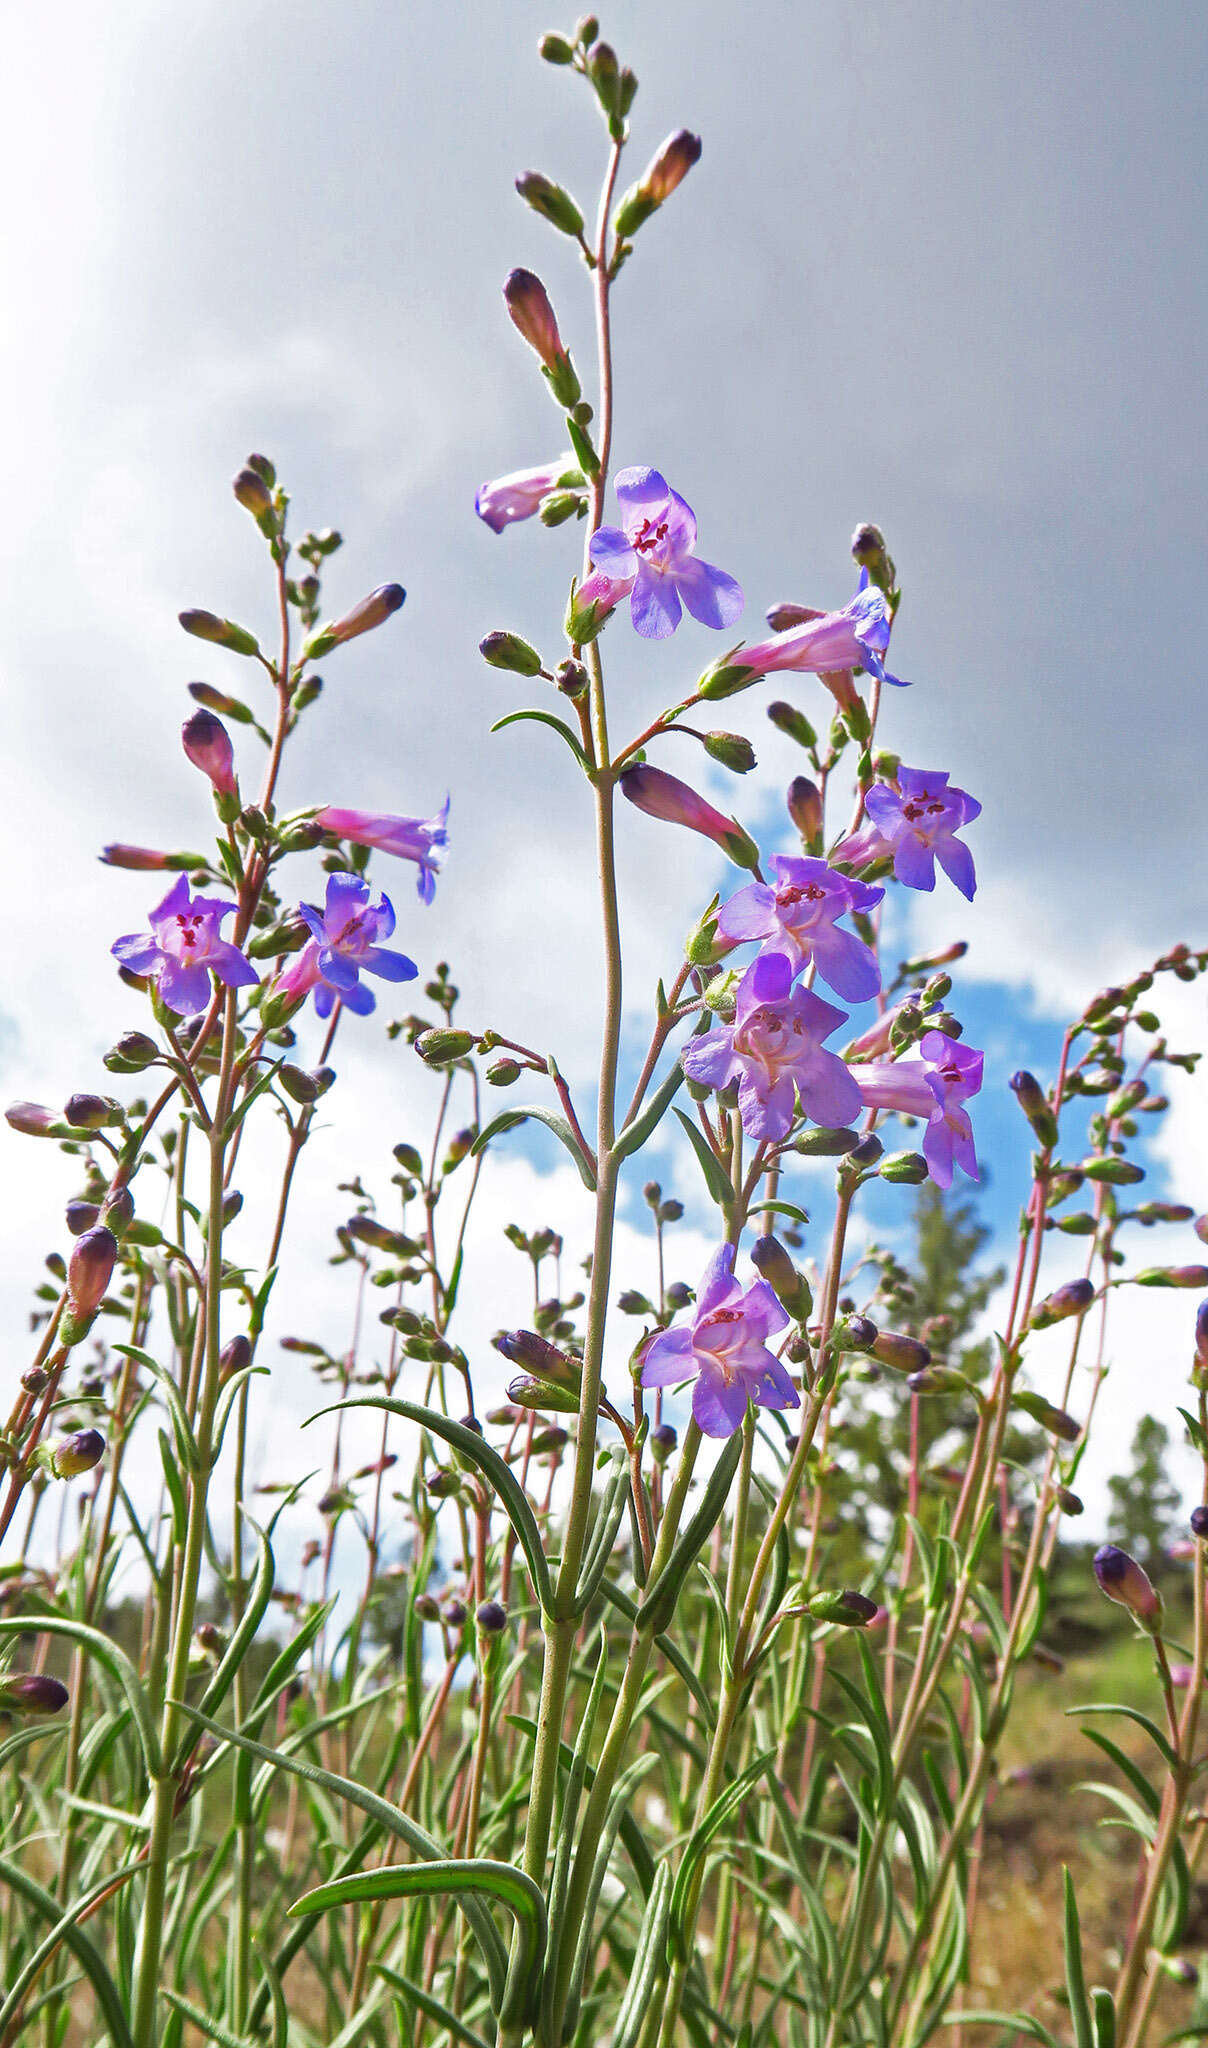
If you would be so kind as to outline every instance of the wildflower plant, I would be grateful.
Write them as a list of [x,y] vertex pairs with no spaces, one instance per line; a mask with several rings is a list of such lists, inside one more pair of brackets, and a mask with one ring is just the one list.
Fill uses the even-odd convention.
[[[532,640],[501,625],[480,643],[508,702],[580,787],[595,829],[604,971],[598,1089],[577,1101],[557,1059],[507,1034],[507,1017],[467,1019],[441,950],[438,881],[450,835],[440,791],[406,791],[425,816],[371,813],[311,789],[303,808],[282,806],[290,740],[322,697],[315,664],[387,624],[404,602],[390,583],[332,621],[320,617],[331,529],[292,540],[288,498],[264,456],[234,481],[268,551],[276,643],[214,612],[187,611],[181,623],[223,657],[222,684],[193,683],[186,760],[211,783],[215,846],[206,854],[114,842],[107,863],[150,875],[146,929],[111,950],[123,981],[141,993],[144,1023],[118,1039],[104,1065],[121,1092],[13,1105],[16,1132],[59,1142],[80,1173],[0,1441],[0,1786],[7,1950],[0,2041],[919,2048],[955,2017],[1015,2028],[968,2007],[976,1851],[1020,1674],[1048,1652],[1042,1634],[1062,1519],[1082,1507],[1074,1489],[1108,1367],[1108,1307],[1121,1285],[1208,1290],[1208,1266],[1131,1268],[1117,1238],[1193,1212],[1128,1200],[1164,1099],[1152,1089],[1171,1052],[1151,1006],[1163,975],[1194,981],[1208,957],[1183,946],[1094,998],[1065,1033],[1051,1084],[1021,1070],[1011,1080],[1036,1149],[991,1366],[980,1378],[939,1315],[915,1328],[903,1264],[864,1225],[914,1189],[977,1178],[983,1054],[965,1041],[957,974],[964,943],[894,967],[882,918],[895,890],[974,894],[977,805],[945,772],[906,768],[887,664],[900,577],[878,527],[852,537],[858,588],[835,611],[781,602],[769,638],[693,642],[698,627],[730,639],[753,596],[696,553],[697,517],[614,415],[614,319],[626,266],[703,154],[677,130],[619,198],[638,81],[587,17],[540,54],[603,120],[607,155],[593,224],[566,188],[530,169],[516,180],[593,301],[598,361],[572,363],[547,285],[515,268],[503,284],[506,311],[558,410],[561,453],[483,484],[475,510],[503,547],[558,548],[571,594],[562,626]],[[1030,2011],[1017,2025],[1033,2039],[1140,2044],[1172,1970],[1188,1915],[1205,1654],[1208,1309],[1189,1317],[1194,1447],[1205,1459],[1188,1645],[1168,1641],[1166,1609],[1142,1568],[1105,1546],[1093,1578],[1145,1635],[1162,1720],[1129,1708],[1165,1777],[1157,1790],[1121,1747],[1091,1731],[1131,1788],[1140,1872],[1110,1984],[1088,1988],[1073,1890],[1066,1916],[1068,2007],[1052,2026]],[[390,987],[416,983],[423,1006],[387,1022],[399,1060],[427,1069],[434,1106],[426,1128],[345,1184],[332,1286],[348,1289],[349,1340],[340,1354],[302,1333],[265,1338],[301,1160],[342,1063]],[[532,1294],[526,1326],[498,1331],[495,1359],[470,1355],[458,1321],[474,1276],[470,1213],[498,1148],[522,1121],[572,1160],[595,1208],[590,1246],[570,1247],[561,1227],[508,1227]],[[709,707],[778,677],[793,697],[765,704],[803,762],[766,844],[661,762],[664,741],[699,744],[704,763],[742,775],[754,764],[744,736],[699,727]],[[645,997],[624,982],[616,844],[683,827],[701,846],[700,912],[691,933],[666,935],[666,974]],[[869,1388],[909,1407],[906,1512],[869,1519],[839,1573],[828,1513],[843,1498],[842,1435]],[[706,665],[679,701],[627,738],[611,720],[605,653],[677,634],[685,661]],[[255,1492],[248,1420],[272,1370],[312,1370],[322,1423]],[[620,1200],[652,1142],[675,1190],[644,1182],[658,1288],[648,1295],[614,1271]],[[249,1266],[227,1255],[249,1150],[286,1136],[275,1210]],[[713,1251],[699,1281],[675,1273],[676,1225],[707,1216]],[[1056,1400],[1032,1384],[1032,1338],[1064,1325]],[[311,1532],[290,1566],[280,1538],[300,1502]],[[235,663],[254,674],[262,701],[233,693]],[[1021,1425],[1041,1448],[1020,1473]],[[149,1516],[140,1505],[149,1470],[161,1485]]]

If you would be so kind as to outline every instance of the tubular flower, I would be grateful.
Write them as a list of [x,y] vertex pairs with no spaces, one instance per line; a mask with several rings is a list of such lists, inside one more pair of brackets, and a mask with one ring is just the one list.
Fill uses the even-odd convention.
[[[905,680],[889,673],[883,665],[889,643],[892,621],[886,600],[879,588],[869,583],[865,571],[855,597],[842,610],[810,616],[766,641],[740,649],[735,662],[761,675],[783,669],[824,675],[861,668],[879,680],[906,687]],[[781,616],[790,612],[789,607],[780,607]]]
[[844,858],[858,859],[892,854],[895,878],[906,887],[930,892],[935,886],[935,861],[970,902],[977,888],[973,858],[967,847],[955,836],[960,828],[980,815],[981,805],[962,790],[949,786],[947,773],[900,767],[895,786],[878,782],[869,790],[865,801],[872,832],[858,833],[838,851]]
[[447,796],[441,810],[430,819],[424,820],[327,806],[319,811],[316,822],[327,832],[347,841],[416,862],[419,868],[417,887],[421,900],[429,904],[434,897],[436,872],[442,864],[447,846],[449,801]]
[[710,1262],[699,1289],[691,1326],[658,1332],[644,1350],[640,1381],[646,1389],[671,1385],[695,1376],[692,1404],[694,1418],[703,1433],[712,1437],[730,1437],[743,1424],[749,1400],[760,1406],[778,1409],[797,1408],[801,1401],[786,1369],[767,1347],[767,1336],[786,1327],[790,1320],[767,1281],[758,1278],[745,1292],[733,1276],[734,1246],[722,1245]]
[[822,1041],[846,1021],[844,1013],[807,990],[793,987],[793,967],[784,954],[764,954],[752,964],[738,986],[734,1024],[706,1034],[686,1048],[680,1061],[687,1078],[718,1089],[738,1081],[738,1106],[744,1131],[758,1139],[783,1139],[793,1122],[798,1097],[806,1116],[827,1129],[847,1126],[860,1111],[861,1092],[848,1068],[836,1054],[823,1049]]
[[483,484],[476,495],[475,512],[498,535],[510,524],[530,518],[538,512],[543,498],[555,489],[568,465],[568,457],[561,457],[556,461],[512,473]]
[[618,779],[620,789],[626,799],[648,815],[691,829],[711,839],[739,866],[752,867],[758,863],[758,850],[737,820],[725,817],[690,786],[657,767],[644,763],[622,771]]
[[402,954],[386,950],[378,942],[392,935],[396,924],[392,905],[384,895],[371,907],[369,884],[359,877],[342,871],[329,876],[324,909],[305,904],[298,908],[313,937],[278,980],[277,991],[289,997],[305,996],[313,990],[317,1015],[327,1018],[338,1001],[357,1015],[366,1015],[376,1008],[372,991],[360,983],[362,971],[395,983],[414,979],[418,971],[415,963]]
[[719,934],[732,941],[763,940],[763,952],[784,954],[796,975],[813,959],[818,975],[845,1001],[860,1002],[878,992],[882,981],[874,951],[852,933],[837,929],[837,920],[852,911],[864,912],[879,902],[885,892],[836,873],[823,859],[774,855],[770,864],[777,878],[774,885],[751,884],[721,907],[717,919]]
[[866,1108],[897,1111],[929,1120],[922,1147],[932,1181],[943,1189],[952,1184],[954,1165],[959,1165],[974,1181],[979,1178],[972,1128],[964,1102],[982,1087],[983,1054],[934,1029],[924,1033],[920,1041],[921,1059],[904,1059],[890,1063],[850,1064],[848,1071]]
[[183,874],[151,914],[151,932],[120,937],[110,950],[122,966],[154,980],[163,1003],[182,1016],[197,1015],[206,1009],[210,996],[210,973],[227,986],[237,988],[257,983],[259,976],[240,950],[219,935],[221,921],[236,910],[235,904],[215,897],[191,896],[187,878]]
[[622,519],[621,527],[600,527],[590,540],[590,556],[594,565],[616,581],[631,580],[631,619],[640,636],[659,640],[674,634],[682,615],[681,601],[698,622],[719,630],[736,622],[743,609],[743,592],[733,577],[694,556],[697,528],[693,511],[656,469],[633,467],[618,472],[615,481]]

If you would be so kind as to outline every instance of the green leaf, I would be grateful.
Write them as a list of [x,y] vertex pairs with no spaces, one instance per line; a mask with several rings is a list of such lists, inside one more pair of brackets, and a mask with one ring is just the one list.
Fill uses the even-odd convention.
[[268,1538],[242,1509],[244,1517],[255,1533],[259,1547],[259,1563],[250,1601],[198,1706],[202,1713],[213,1715],[227,1694],[257,1632],[268,1607],[275,1579],[275,1559]]
[[308,1424],[326,1415],[363,1407],[377,1408],[403,1417],[446,1441],[478,1469],[493,1488],[523,1550],[538,1601],[546,1614],[552,1612],[553,1594],[537,1524],[523,1491],[509,1466],[485,1440],[452,1419],[436,1411],[388,1396],[365,1396],[324,1409],[308,1419]]
[[224,1384],[216,1411],[213,1429],[213,1455],[216,1462],[221,1453],[226,1430],[237,1395],[253,1376],[272,1376],[266,1366],[249,1365],[234,1373]]
[[502,2028],[526,2016],[542,1963],[546,1938],[546,1909],[543,1895],[528,1874],[510,1864],[482,1859],[440,1859],[407,1866],[389,1865],[332,1880],[309,1891],[287,1909],[290,1918],[344,1906],[412,1896],[484,1893],[508,1907],[516,1920],[517,1944],[499,2017]]
[[525,1105],[507,1109],[495,1117],[479,1134],[470,1149],[470,1156],[478,1157],[494,1137],[529,1119],[540,1121],[557,1136],[573,1158],[582,1180],[589,1192],[596,1192],[596,1176],[594,1164],[583,1151],[568,1121],[562,1116],[541,1106]]
[[1103,1987],[1096,1987],[1091,1994],[1095,2030],[1096,2048],[1116,2048],[1116,2015],[1114,1999],[1110,1991]]
[[942,2015],[940,2023],[947,2026],[982,2025],[1000,2026],[1046,2044],[1046,2048],[1058,2048],[1056,2037],[1035,2018],[1025,2013],[1011,2013],[996,2010],[962,2011]]
[[1066,1979],[1074,2038],[1074,2048],[1095,2048],[1092,2018],[1083,1971],[1080,1926],[1073,1880],[1067,1866],[1064,1870],[1064,1938]]
[[117,1352],[132,1359],[150,1373],[161,1386],[169,1412],[181,1464],[192,1474],[199,1470],[198,1447],[178,1388],[170,1373],[148,1353],[138,1347],[124,1344],[115,1344],[112,1348]]
[[728,1176],[702,1133],[677,1106],[674,1112],[687,1134],[702,1170],[711,1197],[719,1206],[728,1207],[734,1201],[734,1192]]
[[465,2048],[491,2048],[484,2038],[469,2028],[439,2000],[412,1980],[383,1962],[374,1962],[372,1968],[404,1998],[446,2030],[455,2039],[465,2044]]
[[620,1134],[614,1147],[614,1157],[624,1158],[640,1150],[646,1143],[672,1103],[685,1079],[682,1067],[677,1060],[646,1106]]
[[208,2015],[168,1985],[162,1985],[163,1994],[178,2011],[205,2036],[219,2044],[221,2048],[255,2048],[247,2036],[236,2034],[216,2019]]
[[[99,1951],[75,1922],[91,1897],[76,1902],[64,1916],[61,1906],[16,1863],[0,1857],[0,1876],[6,1885],[51,1924],[55,1947],[61,1941],[80,1964],[91,1982],[115,2048],[133,2048],[133,2040],[126,2018],[122,1999]],[[11,1993],[5,2012],[15,1993]]]
[[550,712],[534,709],[521,709],[506,715],[495,722],[489,729],[493,734],[517,722],[526,720],[540,722],[554,729],[565,741],[585,773],[589,773],[590,765],[580,742],[567,723]]
[[118,1683],[127,1701],[138,1734],[147,1775],[155,1779],[164,1773],[158,1737],[153,1726],[143,1685],[133,1664],[107,1636],[81,1622],[53,1614],[21,1617],[0,1617],[0,1636],[33,1632],[64,1636],[98,1659]]
[[258,1078],[242,1097],[238,1104],[228,1117],[224,1129],[224,1136],[228,1143],[256,1101],[271,1085],[285,1061],[285,1055],[281,1054]]
[[612,2048],[636,2048],[656,1990],[666,1979],[666,1938],[673,1886],[672,1868],[666,1860],[657,1865],[642,1921],[627,1987],[618,2012],[612,2035]]
[[1160,1728],[1148,1717],[1137,1709],[1117,1703],[1091,1703],[1065,1710],[1068,1716],[1101,1714],[1122,1716],[1131,1720],[1148,1734],[1166,1763],[1173,1769],[1177,1767],[1177,1759],[1174,1749]]
[[743,1434],[737,1430],[727,1442],[704,1489],[698,1507],[675,1543],[665,1566],[648,1588],[638,1610],[638,1625],[662,1634],[670,1623],[681,1588],[700,1550],[715,1526],[723,1510],[742,1450]]
[[773,1748],[757,1758],[722,1791],[692,1833],[686,1846],[675,1881],[670,1911],[671,1935],[682,1956],[687,1954],[686,1942],[688,1933],[685,1921],[689,1897],[696,1869],[704,1857],[711,1842],[729,1817],[749,1794],[761,1778],[774,1767],[776,1752]]

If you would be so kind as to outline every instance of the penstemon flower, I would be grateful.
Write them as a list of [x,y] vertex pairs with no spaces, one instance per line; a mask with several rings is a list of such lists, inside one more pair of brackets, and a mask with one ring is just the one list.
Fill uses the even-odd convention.
[[447,824],[450,800],[447,796],[441,810],[430,819],[424,820],[328,806],[318,812],[316,822],[327,832],[352,843],[416,862],[419,867],[417,887],[421,900],[429,904],[434,897],[436,873],[443,863],[448,841]]
[[921,1059],[904,1059],[890,1063],[853,1064],[847,1069],[866,1108],[892,1110],[929,1119],[922,1147],[932,1181],[941,1188],[949,1187],[957,1164],[975,1181],[979,1176],[971,1122],[963,1103],[981,1088],[984,1054],[955,1040],[946,1033],[932,1029],[920,1039]]
[[734,663],[759,675],[786,670],[824,675],[861,668],[876,678],[905,688],[905,680],[889,673],[884,666],[893,621],[882,590],[869,583],[865,572],[855,597],[842,610],[816,615],[765,641],[741,648]]
[[770,864],[777,877],[775,885],[753,884],[736,893],[718,912],[717,921],[720,936],[733,941],[763,940],[762,952],[784,954],[796,975],[812,960],[820,977],[846,1002],[860,1002],[874,995],[882,984],[874,951],[854,934],[837,929],[837,920],[850,912],[865,912],[881,900],[885,891],[838,874],[823,859],[773,855]]
[[974,899],[976,884],[973,856],[956,835],[960,828],[980,815],[981,805],[964,791],[950,786],[947,773],[900,767],[896,779],[896,788],[884,783],[874,784],[865,797],[867,814],[887,850],[892,852],[895,878],[907,887],[930,892],[935,886],[935,861],[968,901]]
[[369,884],[359,877],[343,871],[329,876],[324,909],[302,903],[298,912],[312,933],[311,940],[277,981],[277,992],[293,999],[314,993],[316,1014],[325,1019],[338,1001],[357,1015],[368,1015],[377,1005],[373,992],[359,982],[363,971],[394,983],[415,979],[419,969],[407,956],[384,949],[378,942],[391,936],[396,925],[393,907],[384,895],[371,907]]
[[590,541],[590,560],[610,577],[631,587],[631,619],[642,638],[663,639],[674,633],[682,616],[681,600],[698,622],[720,630],[739,619],[745,602],[740,585],[725,572],[695,557],[697,526],[692,510],[655,469],[633,466],[616,474],[615,489],[622,508],[622,527],[601,526]]
[[726,1243],[714,1255],[701,1282],[691,1326],[661,1331],[650,1340],[643,1353],[640,1377],[644,1388],[665,1387],[695,1376],[692,1403],[693,1415],[702,1433],[712,1437],[729,1437],[743,1424],[749,1403],[778,1410],[798,1407],[801,1401],[786,1369],[767,1347],[767,1336],[786,1327],[791,1320],[766,1280],[758,1279],[744,1291],[733,1275],[735,1248]]
[[794,1119],[798,1097],[806,1116],[824,1128],[847,1126],[861,1108],[861,1092],[844,1062],[821,1045],[845,1020],[844,1013],[804,988],[793,988],[793,965],[784,954],[764,954],[751,965],[738,986],[734,1024],[710,1032],[686,1048],[680,1061],[687,1078],[718,1089],[738,1081],[738,1107],[744,1131],[760,1140],[784,1138]]
[[151,914],[151,932],[120,937],[110,950],[120,964],[155,981],[160,998],[168,1008],[186,1017],[204,1012],[210,997],[210,974],[229,987],[237,988],[257,983],[259,976],[240,950],[220,936],[219,925],[236,910],[235,904],[211,897],[191,897],[187,878],[183,874]]
[[537,513],[544,498],[558,487],[570,463],[570,457],[562,456],[555,461],[512,473],[483,484],[476,495],[475,512],[495,533],[501,533],[509,524],[528,519]]

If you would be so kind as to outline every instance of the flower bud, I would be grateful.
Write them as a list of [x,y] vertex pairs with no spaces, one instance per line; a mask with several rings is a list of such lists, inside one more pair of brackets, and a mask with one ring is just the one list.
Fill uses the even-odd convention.
[[735,774],[746,774],[756,766],[756,757],[750,741],[743,736],[719,731],[706,733],[703,743],[705,753]]
[[869,1132],[847,1153],[849,1163],[863,1169],[876,1165],[883,1153],[882,1142],[875,1132]]
[[1189,1519],[1190,1526],[1195,1537],[1201,1540],[1208,1540],[1208,1506],[1201,1504],[1192,1509]]
[[1190,1265],[1148,1268],[1134,1275],[1135,1284],[1147,1287],[1180,1288],[1201,1288],[1208,1285],[1208,1267],[1201,1265]]
[[1079,1279],[1061,1285],[1034,1307],[1030,1319],[1030,1327],[1035,1330],[1043,1329],[1069,1317],[1084,1314],[1095,1300],[1096,1288],[1090,1279]]
[[189,634],[245,657],[256,657],[260,652],[256,639],[247,629],[204,610],[192,609],[178,614],[180,626]]
[[1144,1627],[1152,1632],[1160,1626],[1163,1610],[1162,1600],[1142,1567],[1128,1553],[1111,1544],[1101,1547],[1094,1555],[1093,1568],[1100,1590],[1110,1599],[1127,1607]]
[[199,709],[186,720],[182,727],[182,746],[189,761],[208,777],[216,793],[233,797],[237,792],[232,743],[222,722],[210,710]]
[[415,1042],[416,1051],[427,1064],[433,1066],[444,1066],[464,1057],[477,1042],[475,1034],[465,1030],[433,1028],[422,1033]]
[[797,777],[790,783],[786,796],[786,804],[790,817],[807,848],[813,850],[820,849],[823,835],[823,809],[821,795],[817,785],[807,777]]
[[642,178],[625,193],[618,205],[613,228],[620,239],[629,239],[676,189],[700,157],[702,149],[700,138],[685,130],[679,130],[667,138],[651,162]]
[[65,1120],[76,1129],[99,1130],[122,1121],[121,1107],[111,1098],[101,1097],[93,1093],[79,1092],[71,1096],[64,1107],[63,1115]]
[[238,503],[251,514],[263,533],[270,539],[275,537],[277,528],[272,496],[264,477],[250,465],[240,471],[233,480],[232,488]]
[[20,1101],[12,1104],[5,1110],[5,1121],[15,1130],[23,1134],[45,1136],[58,1135],[65,1130],[63,1120],[47,1107],[29,1102]]
[[145,1033],[137,1031],[129,1031],[123,1035],[104,1057],[103,1063],[110,1072],[125,1074],[141,1072],[160,1057],[160,1049],[154,1040]]
[[238,1333],[230,1338],[219,1353],[220,1378],[224,1382],[234,1374],[245,1369],[251,1363],[252,1350],[249,1338],[244,1333]]
[[45,1673],[8,1673],[0,1677],[0,1712],[13,1714],[52,1713],[61,1711],[67,1704],[70,1696],[68,1689],[61,1681]]
[[663,1466],[675,1451],[678,1444],[678,1433],[672,1425],[663,1423],[651,1431],[649,1442],[652,1457],[656,1465]]
[[536,650],[519,636],[508,631],[492,631],[479,642],[479,652],[491,666],[526,676],[536,676],[542,669],[541,659]]
[[583,216],[570,194],[562,187],[540,172],[530,170],[515,179],[515,188],[520,197],[536,212],[557,230],[577,239],[583,231]]
[[1063,1485],[1058,1485],[1055,1489],[1055,1498],[1062,1513],[1072,1517],[1080,1516],[1084,1511],[1084,1503],[1078,1495]]
[[580,1405],[580,1396],[577,1390],[557,1385],[548,1380],[522,1376],[509,1382],[506,1389],[508,1400],[525,1411],[549,1410],[554,1412],[577,1413]]
[[504,1087],[512,1085],[519,1077],[523,1070],[520,1063],[511,1057],[504,1056],[491,1063],[485,1071],[485,1079],[491,1086]]
[[1145,1180],[1145,1170],[1127,1159],[1113,1155],[1089,1157],[1081,1163],[1081,1170],[1087,1179],[1109,1185],[1131,1185]]
[[750,687],[758,678],[758,671],[747,665],[724,658],[711,665],[700,678],[697,685],[697,695],[706,702],[721,701]]
[[111,1230],[103,1225],[88,1230],[76,1239],[69,1260],[67,1282],[69,1310],[77,1319],[94,1314],[103,1298],[111,1278],[118,1248],[116,1238]]
[[788,737],[807,750],[813,749],[817,742],[816,732],[805,716],[792,705],[783,701],[776,701],[767,706],[767,716],[772,723]]
[[866,1316],[853,1314],[835,1326],[834,1340],[838,1349],[871,1352],[879,1336],[876,1325]]
[[68,1436],[40,1449],[35,1456],[55,1478],[68,1479],[81,1475],[98,1464],[105,1451],[105,1439],[96,1429],[88,1429]]
[[501,1331],[494,1340],[495,1346],[508,1361],[543,1380],[578,1389],[581,1378],[581,1365],[578,1361],[535,1332],[529,1330]]
[[538,356],[547,370],[568,357],[545,287],[539,278],[528,269],[512,269],[505,281],[503,289],[507,310],[517,330]]
[[755,1239],[750,1252],[751,1262],[764,1280],[769,1283],[781,1304],[794,1320],[800,1323],[807,1319],[812,1310],[812,1295],[808,1282],[796,1267],[787,1250],[773,1234],[761,1235]]
[[189,869],[204,865],[204,857],[198,854],[169,852],[121,843],[112,843],[103,848],[99,857],[102,863],[129,871],[146,872]]
[[476,1619],[479,1630],[487,1634],[500,1634],[507,1625],[507,1612],[502,1604],[494,1600],[489,1600],[482,1603],[476,1611]]
[[892,1184],[919,1185],[928,1177],[928,1164],[921,1152],[901,1151],[886,1156],[879,1165],[879,1177]]
[[1042,1428],[1060,1441],[1072,1443],[1077,1441],[1082,1433],[1082,1426],[1067,1412],[1057,1407],[1041,1395],[1024,1390],[1017,1390],[1014,1397],[1016,1406],[1029,1416]]
[[119,1186],[104,1201],[101,1211],[101,1221],[120,1239],[135,1222],[135,1207],[133,1195],[127,1186]]
[[895,568],[887,550],[883,534],[877,526],[871,523],[861,523],[852,535],[851,552],[857,563],[868,571],[869,577],[887,596],[893,589],[895,582]]
[[302,660],[320,659],[336,647],[379,627],[403,605],[407,593],[399,584],[387,584],[378,587],[356,605],[341,620],[321,625],[302,648]]
[[650,816],[683,826],[708,837],[721,847],[736,865],[750,868],[758,865],[758,849],[737,820],[725,817],[688,785],[662,770],[643,764],[622,771],[618,779],[621,791],[628,801]]
[[440,1617],[440,1609],[435,1599],[427,1593],[421,1593],[415,1596],[413,1603],[414,1612],[423,1621],[437,1622]]
[[68,1231],[74,1236],[78,1236],[94,1227],[98,1220],[100,1211],[97,1205],[85,1200],[78,1199],[67,1202],[65,1216]]
[[547,33],[540,38],[538,46],[539,55],[546,62],[557,65],[567,65],[573,62],[574,54],[573,46],[563,37],[554,33]]
[[1043,1091],[1033,1075],[1025,1070],[1020,1070],[1011,1077],[1009,1084],[1041,1145],[1048,1151],[1058,1142],[1058,1127],[1057,1120]]
[[845,1588],[837,1592],[823,1592],[813,1595],[806,1603],[808,1611],[814,1619],[839,1626],[866,1627],[878,1613],[877,1603],[855,1589]]
[[554,676],[555,684],[561,693],[575,702],[587,696],[590,686],[588,673],[584,663],[568,659],[558,664]]
[[902,1333],[879,1331],[871,1346],[871,1355],[881,1363],[904,1373],[918,1372],[931,1364],[931,1353],[928,1347],[918,1340]]

